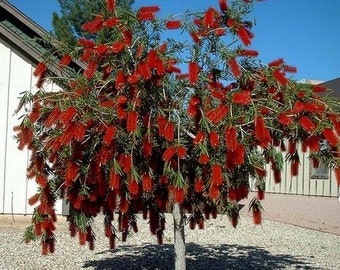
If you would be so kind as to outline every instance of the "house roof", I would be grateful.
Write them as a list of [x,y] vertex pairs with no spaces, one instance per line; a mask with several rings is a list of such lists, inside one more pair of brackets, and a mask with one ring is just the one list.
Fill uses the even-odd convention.
[[332,90],[333,91],[333,95],[338,98],[340,98],[340,77],[329,81],[324,82],[318,85],[324,86]]
[[[34,66],[43,60],[42,55],[52,49],[56,49],[58,41],[57,41],[45,30],[20,11],[8,2],[5,0],[0,0],[0,41],[12,49],[12,50]],[[60,75],[60,70],[57,69],[58,57],[56,58],[56,64],[49,67],[50,71],[55,75]],[[72,69],[79,70],[83,68],[82,62],[72,62]]]

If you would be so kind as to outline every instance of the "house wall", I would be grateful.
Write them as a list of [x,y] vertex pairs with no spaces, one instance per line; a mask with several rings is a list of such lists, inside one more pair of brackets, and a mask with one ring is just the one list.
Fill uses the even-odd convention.
[[284,169],[281,174],[282,181],[278,184],[274,182],[274,178],[269,166],[267,171],[269,172],[268,176],[266,180],[266,192],[273,193],[287,194],[302,195],[315,196],[334,197],[338,197],[340,194],[340,190],[335,177],[334,173],[330,170],[328,170],[328,175],[322,178],[313,178],[311,168],[311,162],[308,157],[310,155],[299,150],[300,162],[299,173],[296,177],[291,175],[290,166],[290,162],[285,161]]
[[[5,43],[0,40],[0,113],[1,117],[0,126],[0,146],[1,150],[0,159],[0,213],[5,214],[13,213],[14,214],[29,214],[33,212],[33,208],[27,204],[27,199],[35,193],[36,187],[34,180],[26,180],[26,170],[29,160],[29,154],[27,150],[19,151],[14,136],[13,127],[20,123],[20,113],[15,116],[14,112],[18,105],[20,93],[31,89],[34,90],[35,79],[33,75],[34,66],[16,53]],[[53,90],[54,86],[52,83],[46,86],[46,90]],[[57,212],[61,212],[61,202],[57,203]]]

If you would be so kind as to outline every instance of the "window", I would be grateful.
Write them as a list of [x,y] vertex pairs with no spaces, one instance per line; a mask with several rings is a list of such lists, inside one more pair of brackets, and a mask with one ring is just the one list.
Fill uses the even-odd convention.
[[322,162],[321,161],[319,165],[316,169],[313,165],[313,162],[310,162],[310,172],[311,178],[316,179],[328,179],[329,177],[329,168]]

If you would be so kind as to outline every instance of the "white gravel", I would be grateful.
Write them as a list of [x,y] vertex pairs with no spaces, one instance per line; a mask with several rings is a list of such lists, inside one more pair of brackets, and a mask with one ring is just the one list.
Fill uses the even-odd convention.
[[[226,269],[325,269],[333,270],[340,269],[340,236],[336,235],[293,226],[264,219],[262,226],[253,226],[251,217],[243,215],[236,230],[231,226],[226,216],[220,216],[215,220],[210,220],[206,222],[204,230],[191,230],[186,226],[186,239],[187,269],[203,270]],[[137,234],[131,233],[125,243],[117,241],[117,249],[111,252],[108,248],[108,240],[103,234],[102,219],[95,219],[95,229],[97,238],[94,251],[90,251],[87,246],[79,247],[77,238],[70,238],[65,220],[60,218],[56,232],[57,240],[55,254],[42,257],[39,243],[22,244],[23,226],[19,226],[16,222],[11,224],[1,221],[0,228],[0,269],[10,270],[15,269],[73,269],[173,269],[173,246],[172,217],[167,214],[167,227],[165,231],[164,244],[159,246],[155,236],[150,235],[147,222],[139,218],[139,230]]]

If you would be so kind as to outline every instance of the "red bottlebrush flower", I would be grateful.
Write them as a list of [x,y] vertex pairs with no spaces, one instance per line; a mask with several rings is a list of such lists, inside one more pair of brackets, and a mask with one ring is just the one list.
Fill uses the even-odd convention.
[[218,186],[223,184],[223,179],[222,166],[219,164],[213,164],[211,167],[211,177],[212,185],[214,185]]
[[144,11],[140,10],[137,14],[137,19],[140,21],[151,21],[155,19],[155,14],[154,12]]
[[305,97],[306,93],[306,91],[302,90],[298,92],[297,95],[298,98],[303,99]]
[[257,197],[259,200],[263,200],[265,197],[265,191],[264,190],[259,188],[257,191]]
[[309,137],[306,142],[309,148],[309,151],[312,152],[318,152],[320,150],[319,139],[317,136],[311,136],[313,137]]
[[36,180],[37,184],[41,186],[41,187],[45,187],[47,184],[47,180],[45,176],[40,174],[41,175],[36,176]]
[[149,67],[153,68],[157,68],[157,62],[159,61],[156,50],[152,49],[151,49],[148,54],[148,58],[147,62]]
[[194,189],[196,193],[202,193],[204,189],[204,182],[202,178],[196,178],[195,182]]
[[112,12],[115,10],[115,4],[116,0],[107,0],[107,6],[106,4],[107,10],[107,11]]
[[95,49],[95,52],[98,56],[102,56],[103,55],[107,52],[108,48],[107,45],[103,44],[98,45]]
[[157,237],[157,243],[160,245],[164,244],[163,243],[164,233],[163,235],[163,230],[159,229],[158,229],[156,233]]
[[47,240],[42,240],[42,244],[41,242],[42,246],[42,255],[46,255],[48,254],[49,246]]
[[295,73],[297,72],[297,68],[292,66],[284,65],[283,64],[283,68],[284,72]]
[[138,113],[135,111],[129,111],[127,114],[127,131],[128,133],[132,133],[136,131],[138,126]]
[[218,146],[220,143],[219,134],[215,131],[211,131],[209,134],[209,139],[210,143],[213,148],[218,147]]
[[337,135],[333,129],[329,128],[324,128],[323,133],[322,131],[323,135],[327,141],[331,146],[337,146],[339,142],[338,136]]
[[255,167],[255,171],[257,175],[261,178],[262,178],[266,177],[267,173],[265,169],[261,167],[257,167],[259,166]]
[[65,125],[69,123],[78,112],[76,108],[72,107],[69,107],[66,111],[61,114],[60,118],[61,120]]
[[251,39],[253,36],[253,35],[250,31],[243,27],[241,27],[237,30],[237,34],[244,45],[247,46],[251,45]]
[[116,129],[116,127],[114,126],[110,126],[106,129],[103,139],[103,144],[108,145],[111,143],[115,135]]
[[204,26],[209,27],[213,27],[214,23],[214,15],[216,14],[216,10],[213,8],[207,8],[209,9],[205,12],[204,17],[204,21],[203,19]]
[[200,164],[208,164],[210,160],[210,159],[209,155],[205,154],[201,154],[198,161],[199,161]]
[[249,189],[247,185],[245,184],[240,184],[237,189],[237,199],[235,200],[239,201],[243,199],[248,197],[249,191]]
[[232,201],[235,201],[237,198],[237,190],[233,188],[229,188],[228,191],[228,199]]
[[285,86],[286,85],[290,82],[289,81],[285,76],[285,75],[278,70],[275,70],[273,73],[274,78],[276,79],[278,83]]
[[110,170],[109,179],[109,187],[112,189],[119,190],[120,188],[121,180],[120,175],[116,173],[114,169],[112,169]]
[[192,103],[189,103],[187,111],[189,116],[194,117],[197,115],[197,108],[196,106],[191,104]]
[[235,228],[236,228],[238,224],[239,216],[233,216],[231,219],[232,226]]
[[136,180],[132,179],[130,179],[128,187],[129,191],[130,194],[136,196],[134,195],[138,195],[140,192],[140,188],[139,184]]
[[224,12],[228,9],[227,0],[219,0],[219,6],[222,12]]
[[79,231],[79,244],[83,246],[84,245],[86,244],[87,232],[85,231]]
[[212,121],[212,123],[216,124],[223,120],[229,112],[229,108],[228,106],[224,104],[220,104],[215,110],[215,115],[214,119],[210,120]]
[[103,18],[100,16],[99,16],[95,18],[95,20],[85,23],[81,26],[82,30],[83,30],[90,33],[94,34],[98,32],[102,29],[103,25]]
[[245,105],[249,105],[251,102],[252,101],[251,96],[251,92],[246,90],[242,90],[244,91],[236,92],[234,93],[232,97],[232,102],[236,104]]
[[304,130],[311,133],[315,131],[316,127],[316,124],[309,119],[308,117],[304,116],[303,116],[298,120],[299,122],[299,123]]
[[226,22],[226,25],[230,28],[235,28],[239,26],[239,23],[233,19],[232,18],[228,18]]
[[86,78],[90,80],[92,79],[96,71],[97,67],[97,63],[94,61],[90,61],[88,64],[87,68],[85,69],[83,73]]
[[96,45],[94,41],[84,38],[79,38],[78,40],[78,44],[86,48],[92,48]]
[[40,118],[40,116],[41,104],[39,102],[35,102],[33,106],[32,110],[29,115],[28,117],[31,122],[34,123]]
[[114,26],[118,25],[119,21],[119,19],[115,17],[111,17],[107,19],[103,22],[103,26],[107,28],[110,28]]
[[41,62],[39,63],[38,63],[33,73],[34,76],[39,77],[37,76],[41,76],[47,71],[47,67],[45,63]]
[[152,179],[150,175],[146,173],[142,176],[142,188],[144,192],[151,192],[152,190]]
[[272,140],[270,133],[266,127],[263,118],[259,116],[258,115],[255,119],[255,137],[261,147],[266,148],[268,147]]
[[127,154],[127,155],[124,156],[123,161],[122,168],[123,166],[123,172],[126,173],[127,173],[132,169],[133,165],[133,160],[132,156]]
[[299,167],[300,163],[298,158],[291,160],[291,165],[290,163],[291,174],[292,176],[296,176],[298,175]]
[[148,62],[140,62],[138,68],[140,72],[140,73],[145,80],[149,80],[151,77],[150,66],[149,68]]
[[327,87],[318,85],[313,85],[312,88],[313,92],[316,93],[322,93],[326,91],[327,89]]
[[178,146],[177,149],[177,154],[180,159],[186,158],[184,157],[187,155],[187,151],[185,147],[181,146]]
[[296,153],[297,151],[296,145],[296,141],[292,140],[290,140],[288,146],[288,153],[292,155]]
[[274,183],[278,184],[276,183],[281,183],[282,179],[281,175],[281,171],[279,169],[275,168],[273,169],[273,173]]
[[301,113],[304,109],[304,103],[298,100],[299,101],[296,101],[293,107],[292,111],[296,114],[297,114]]
[[284,64],[284,60],[283,58],[279,58],[279,59],[273,61],[268,64],[268,66],[273,67],[280,67]]
[[199,65],[195,62],[190,62],[189,65],[188,69],[189,73],[189,81],[191,85],[195,85],[197,83],[198,77],[198,76],[200,69]]
[[70,55],[69,54],[65,54],[61,59],[58,65],[59,68],[62,69],[66,66],[67,66],[71,63],[72,59]]
[[190,218],[189,222],[189,226],[191,230],[194,230],[195,228],[196,222],[194,217],[193,217],[191,218]]
[[262,222],[262,216],[261,211],[258,206],[253,205],[255,206],[252,207],[253,221],[255,225],[260,225]]
[[245,151],[245,147],[242,145],[238,145],[236,149],[233,154],[233,163],[236,165],[242,165],[244,162]]
[[157,62],[156,70],[158,75],[163,75],[167,72],[166,71],[163,61],[160,59],[158,59]]
[[283,113],[279,113],[278,117],[278,121],[283,125],[287,126],[290,125],[294,122],[293,117],[287,115]]
[[308,103],[304,103],[304,107],[305,111],[315,113],[323,113],[325,110],[325,105],[323,104],[312,102],[306,102]]
[[185,195],[185,190],[182,188],[175,187],[172,189],[174,196],[174,201],[177,203],[181,203],[179,204],[183,203]]
[[215,28],[214,30],[214,34],[219,37],[225,35],[226,31],[226,29],[224,28]]
[[212,185],[211,184],[209,191],[209,195],[211,199],[216,201],[219,197],[220,195],[220,191],[218,186]]
[[53,111],[51,112],[44,122],[45,127],[49,128],[54,124],[56,123],[58,119],[61,114],[61,112],[59,108],[58,107],[54,107]]
[[125,119],[127,117],[127,113],[124,106],[119,104],[118,104],[116,108],[117,112],[117,115],[119,119]]
[[200,42],[200,38],[197,32],[192,32],[194,31],[190,32],[190,35],[193,40],[196,44]]
[[145,137],[143,141],[142,148],[142,152],[145,158],[146,157],[147,157],[151,155],[152,153],[152,145],[150,140],[146,137]]
[[115,86],[118,91],[123,89],[122,88],[124,87],[126,79],[125,81],[125,75],[123,71],[121,70],[119,70],[116,75],[116,81]]
[[235,78],[239,78],[240,77],[242,73],[239,65],[235,58],[229,58],[228,60],[228,64],[230,69],[232,73]]
[[28,200],[28,204],[31,206],[37,203],[40,197],[40,195],[41,194],[37,193],[36,194],[29,198]]
[[174,139],[175,131],[175,127],[173,122],[167,122],[164,128],[164,138],[168,141],[173,141]]
[[205,133],[201,131],[199,131],[196,135],[193,141],[193,144],[197,144],[202,143],[205,139]]
[[332,121],[334,129],[336,130],[337,134],[340,134],[340,120],[338,116],[336,115],[330,114],[329,113],[328,118]]
[[258,51],[252,50],[243,49],[239,51],[239,56],[252,57],[257,57],[258,55]]
[[337,182],[338,186],[340,186],[340,167],[336,167],[334,170],[335,175]]
[[65,175],[65,186],[69,188],[76,179],[78,175],[78,171],[79,167],[77,164],[72,161],[68,161],[66,170]]
[[157,118],[158,130],[159,136],[164,136],[165,128],[165,127],[167,123],[167,121],[165,117],[161,115],[158,115]]
[[123,42],[121,41],[117,41],[113,43],[111,47],[111,51],[114,53],[120,53],[126,46],[127,45]]
[[140,8],[140,11],[143,12],[158,12],[160,10],[159,6],[155,6],[157,5],[153,6],[144,6]]
[[176,152],[176,148],[172,146],[169,147],[164,151],[162,156],[162,160],[169,162],[175,154]]
[[199,105],[201,103],[201,99],[197,96],[192,96],[190,100],[190,104],[194,105],[195,106]]
[[181,27],[181,21],[177,20],[170,20],[172,21],[167,21],[165,26],[166,26],[167,29],[177,29]]
[[235,127],[231,126],[227,127],[226,126],[225,132],[225,136],[226,146],[229,151],[234,151],[236,150],[238,145],[237,136],[237,131]]

